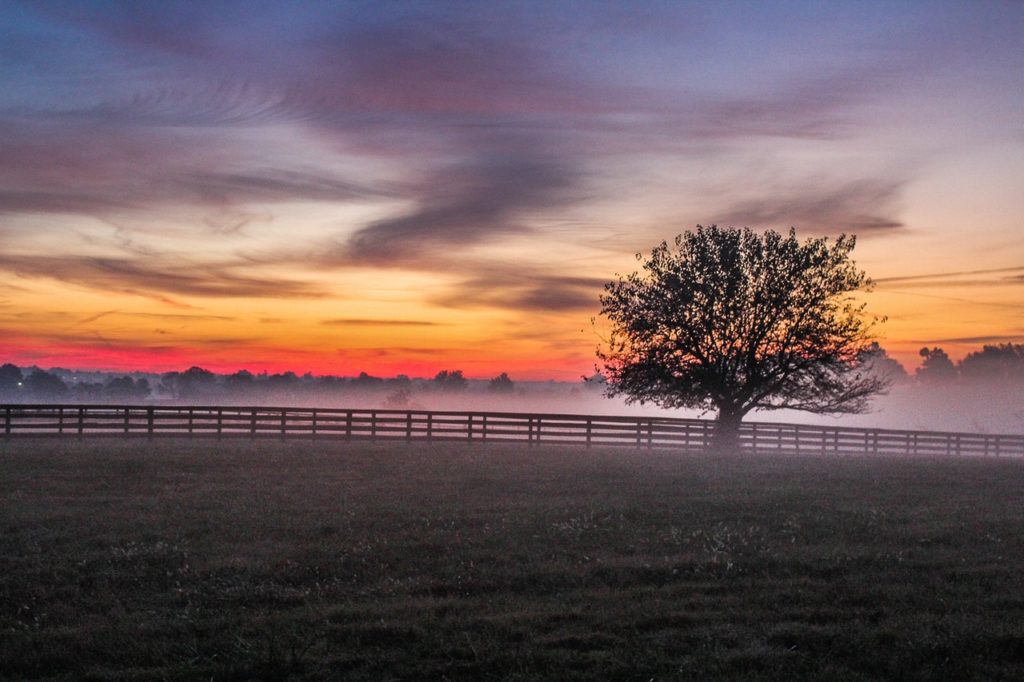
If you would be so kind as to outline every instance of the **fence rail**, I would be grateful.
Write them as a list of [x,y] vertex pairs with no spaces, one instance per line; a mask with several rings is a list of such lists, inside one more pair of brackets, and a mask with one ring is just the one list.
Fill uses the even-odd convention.
[[[650,417],[401,410],[199,406],[35,405],[0,405],[4,438],[43,437],[135,437],[304,438],[427,441],[517,442],[529,445],[564,444],[669,448],[685,452],[700,452],[712,445],[714,423],[709,420]],[[744,450],[757,453],[1000,456],[1024,456],[1024,436],[821,426],[756,422],[742,424],[739,443]]]

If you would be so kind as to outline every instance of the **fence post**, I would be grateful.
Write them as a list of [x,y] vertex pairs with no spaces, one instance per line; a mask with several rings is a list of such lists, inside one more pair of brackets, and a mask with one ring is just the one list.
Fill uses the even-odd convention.
[[346,411],[346,440],[350,440],[352,436],[352,428],[353,414],[351,410]]
[[280,419],[280,435],[282,439],[286,436],[287,416],[287,410],[282,408]]
[[757,455],[758,445],[757,426],[757,422],[750,422],[751,438],[751,444],[752,454]]
[[411,443],[412,435],[412,412],[408,410],[406,417],[406,441]]
[[124,422],[123,429],[125,434],[129,433],[130,407],[124,407]]
[[5,436],[9,437],[11,433],[11,409],[8,405],[5,409]]
[[528,418],[528,446],[531,447],[533,446],[533,418],[532,416]]
[[641,445],[642,421],[639,417],[636,420],[636,446],[638,449]]
[[535,443],[539,445],[541,441],[542,421],[542,417],[538,415],[536,419],[535,438]]
[[955,453],[957,456],[961,456],[961,437],[958,432],[955,437]]
[[[58,408],[58,433],[63,435],[64,431],[64,407],[62,406]],[[10,423],[10,408],[7,408],[8,412],[8,427]]]
[[995,437],[995,456],[1000,458],[1001,454],[1001,437],[997,435]]
[[84,425],[85,407],[78,407],[78,422],[77,426],[78,428],[78,435],[80,439],[83,435],[84,429]]
[[482,423],[481,436],[482,441],[486,443],[487,439],[488,418],[487,415],[483,415],[482,419]]
[[371,411],[371,440],[376,440],[376,411]]
[[217,436],[219,440],[222,434],[222,426],[223,412],[222,408],[217,408]]
[[153,434],[154,428],[154,408],[150,406],[147,410],[147,437],[151,438]]
[[432,416],[433,417],[432,413],[427,413],[427,439],[428,443],[432,442],[433,434],[433,429],[432,420],[433,422]]
[[468,441],[472,443],[473,437],[473,414],[467,414],[467,427]]
[[250,418],[250,434],[251,438],[255,438],[257,425],[256,418],[257,420],[257,412],[256,408],[252,408]]
[[317,436],[317,416],[318,414],[316,409],[313,409],[312,411],[311,432],[313,436]]
[[795,454],[800,455],[800,427],[798,424],[794,426],[793,430],[794,432],[794,444]]
[[590,449],[592,442],[592,418],[588,417],[586,420],[586,447]]
[[189,410],[188,423],[188,432],[191,438],[193,433],[194,415],[194,408],[190,406]]
[[647,448],[650,449],[653,447],[653,419],[649,419],[647,426]]

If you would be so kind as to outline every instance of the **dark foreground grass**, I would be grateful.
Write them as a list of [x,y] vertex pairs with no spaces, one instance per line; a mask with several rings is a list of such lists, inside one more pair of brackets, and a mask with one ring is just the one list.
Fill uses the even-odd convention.
[[14,442],[0,445],[0,675],[7,679],[636,679],[1024,679],[1024,463],[1015,461],[753,458],[718,463],[666,453],[546,448],[262,443],[258,442]]

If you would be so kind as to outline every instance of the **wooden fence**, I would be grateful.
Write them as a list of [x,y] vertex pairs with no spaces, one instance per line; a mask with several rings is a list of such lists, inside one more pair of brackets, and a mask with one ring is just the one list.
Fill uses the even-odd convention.
[[[314,438],[352,440],[514,442],[530,445],[559,444],[669,448],[683,452],[701,452],[711,445],[715,424],[708,420],[649,417],[402,410],[339,409],[199,406],[47,405],[0,405],[4,437],[125,437]],[[1003,456],[1024,456],[1024,436],[920,431],[748,422],[741,425],[741,448],[754,453]]]

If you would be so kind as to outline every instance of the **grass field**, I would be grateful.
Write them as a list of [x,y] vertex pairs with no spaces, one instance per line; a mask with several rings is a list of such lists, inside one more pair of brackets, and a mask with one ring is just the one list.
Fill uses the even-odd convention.
[[0,675],[7,679],[657,679],[1023,679],[1024,662],[1024,461],[842,458],[739,458],[719,463],[662,452],[544,448],[251,442],[119,441],[0,443]]

